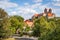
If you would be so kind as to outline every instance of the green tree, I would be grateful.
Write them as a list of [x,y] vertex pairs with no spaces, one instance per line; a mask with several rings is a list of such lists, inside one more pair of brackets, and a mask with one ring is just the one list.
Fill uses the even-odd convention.
[[20,29],[19,31],[22,32],[23,30],[24,23],[24,19],[20,16],[14,15],[16,16],[12,16],[10,17],[11,27],[10,27],[12,31],[12,33],[16,33],[17,30]]
[[33,32],[32,33],[33,36],[38,37],[39,37],[41,32],[40,31],[40,26],[41,28],[40,23],[40,19],[34,19],[34,27],[32,29]]
[[10,36],[10,32],[12,31],[9,30],[10,24],[9,20],[8,15],[4,10],[0,8],[0,38],[6,38]]
[[[47,21],[47,24],[46,22],[44,26],[46,31],[42,31],[41,35],[42,34],[42,36],[39,36],[41,37],[37,40],[58,40],[59,36],[58,38],[56,37],[58,34],[57,29],[57,25],[55,20],[53,19],[51,19]],[[43,21],[43,23],[44,23],[44,22]],[[41,23],[41,25],[42,25],[42,24]]]
[[33,28],[33,32],[32,35],[36,37],[39,37],[40,35],[40,25],[37,23],[36,23]]
[[19,23],[18,19],[14,18],[16,17],[11,17],[10,19],[11,25],[10,29],[14,35],[15,31],[16,33],[16,28],[17,28]]
[[30,31],[30,27],[28,26],[27,26],[24,31],[27,32],[29,32]]
[[41,16],[39,19],[35,19],[34,24],[33,32],[33,36],[41,37],[37,40],[51,40],[55,39],[56,35],[55,37],[57,30],[56,32],[57,27],[56,20],[52,19],[49,20],[48,18],[48,22],[46,18],[46,17]]
[[24,18],[20,16],[16,15],[14,17],[18,19],[19,23],[18,27],[16,28],[21,28],[19,29],[23,30],[24,22]]

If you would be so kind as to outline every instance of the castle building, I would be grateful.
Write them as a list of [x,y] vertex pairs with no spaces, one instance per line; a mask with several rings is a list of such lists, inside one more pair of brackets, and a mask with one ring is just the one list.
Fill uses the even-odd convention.
[[37,14],[39,13],[37,13],[33,15],[31,20],[30,19],[26,20],[25,19],[25,23],[30,27],[33,27],[34,23],[34,21],[32,21],[32,20],[36,18],[37,19],[41,17],[42,16],[44,16],[48,19],[54,18],[56,16],[54,15],[56,14],[52,13],[52,9],[49,9],[48,12],[46,8],[45,8],[43,13]]
[[52,9],[49,9],[48,13],[47,17],[48,15],[48,19],[53,18],[56,16],[54,15],[56,14],[52,13]]
[[41,17],[39,16],[44,16],[49,19],[54,18],[56,16],[54,15],[56,14],[52,13],[52,9],[49,9],[48,12],[46,8],[45,8],[43,13],[38,14],[34,14],[32,18],[32,19],[37,18]]

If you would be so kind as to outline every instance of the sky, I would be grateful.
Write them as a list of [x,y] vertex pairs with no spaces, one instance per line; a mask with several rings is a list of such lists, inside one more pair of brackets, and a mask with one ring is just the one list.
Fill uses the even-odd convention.
[[53,13],[57,14],[55,15],[60,17],[60,0],[0,0],[0,8],[4,9],[8,14],[10,16],[17,15],[22,16],[26,21],[26,19],[30,19],[34,14],[38,13],[42,13],[46,7],[47,9],[51,8],[53,12]]

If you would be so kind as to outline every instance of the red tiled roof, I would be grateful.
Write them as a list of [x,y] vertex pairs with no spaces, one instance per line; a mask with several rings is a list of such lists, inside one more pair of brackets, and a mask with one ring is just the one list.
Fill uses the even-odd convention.
[[35,17],[39,16],[41,14],[34,14]]
[[33,22],[30,20],[25,20],[25,22]]
[[49,15],[50,17],[54,15],[52,13],[48,13],[48,17]]

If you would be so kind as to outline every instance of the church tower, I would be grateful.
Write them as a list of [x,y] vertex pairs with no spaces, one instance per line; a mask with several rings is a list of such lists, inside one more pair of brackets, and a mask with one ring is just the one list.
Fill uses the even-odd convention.
[[47,19],[48,21],[48,13],[46,8],[45,7],[44,12],[45,16]]
[[45,7],[44,12],[45,13],[47,13],[47,9]]
[[52,9],[50,8],[48,12],[51,13],[52,13]]

